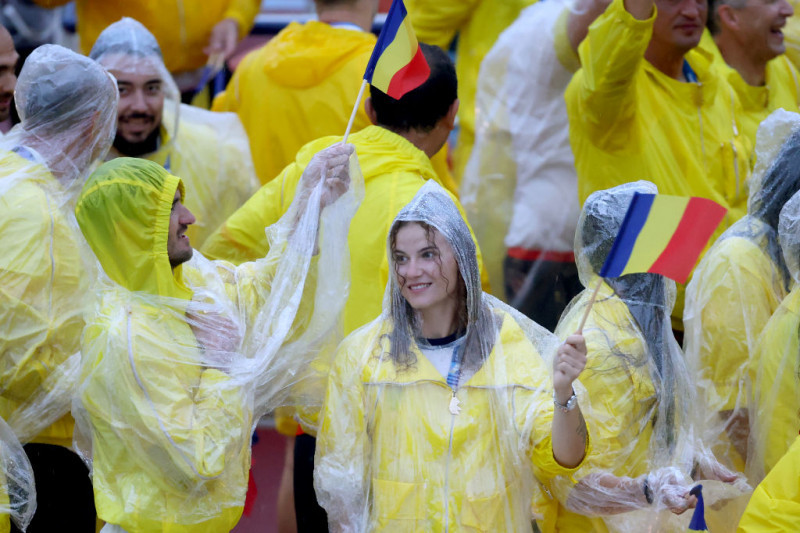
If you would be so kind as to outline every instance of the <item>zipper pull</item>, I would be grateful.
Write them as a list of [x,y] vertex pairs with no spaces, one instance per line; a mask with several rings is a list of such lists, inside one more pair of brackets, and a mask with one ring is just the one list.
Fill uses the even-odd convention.
[[449,404],[449,410],[452,415],[456,415],[460,414],[460,402],[456,396],[455,390]]

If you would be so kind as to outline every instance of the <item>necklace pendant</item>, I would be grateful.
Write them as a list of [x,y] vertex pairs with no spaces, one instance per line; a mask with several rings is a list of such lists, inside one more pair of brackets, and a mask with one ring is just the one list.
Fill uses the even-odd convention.
[[459,405],[460,405],[460,402],[456,396],[454,395],[451,399],[449,405],[449,410],[452,415],[456,415],[460,414],[461,409]]

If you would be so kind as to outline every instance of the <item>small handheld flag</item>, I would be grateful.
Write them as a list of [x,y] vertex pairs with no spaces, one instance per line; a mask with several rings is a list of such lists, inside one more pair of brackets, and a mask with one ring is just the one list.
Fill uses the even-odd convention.
[[702,485],[697,485],[690,490],[690,494],[696,496],[697,500],[697,504],[690,522],[688,529],[689,532],[708,532],[708,528],[705,519],[704,506],[704,502],[702,494]]
[[600,277],[618,277],[626,274],[647,272],[661,274],[680,283],[685,283],[700,254],[727,212],[725,208],[710,200],[704,198],[635,193],[611,250],[600,272]]
[[399,99],[405,94],[423,84],[430,75],[430,69],[418,43],[406,9],[402,0],[393,0],[381,32],[366,69],[363,79],[394,99]]

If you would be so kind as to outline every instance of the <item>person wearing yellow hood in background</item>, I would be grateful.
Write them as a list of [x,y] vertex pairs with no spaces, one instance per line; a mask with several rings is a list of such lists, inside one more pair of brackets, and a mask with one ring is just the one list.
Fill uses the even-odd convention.
[[775,468],[778,461],[787,451],[797,436],[800,429],[800,378],[797,371],[800,366],[800,345],[797,338],[800,333],[800,242],[800,193],[796,193],[784,206],[780,214],[779,229],[779,240],[786,266],[792,277],[792,289],[765,325],[757,343],[754,356],[750,362],[750,378],[752,382],[752,404],[750,408],[750,437],[746,470],[751,481],[758,483]]
[[778,110],[765,120],[759,128],[756,166],[749,187],[748,213],[719,237],[696,268],[692,280],[687,287],[684,313],[686,361],[697,381],[700,404],[695,412],[708,444],[713,446],[717,457],[729,467],[745,473],[749,427],[748,410],[751,392],[749,369],[754,360],[757,340],[767,322],[790,289],[791,277],[786,267],[778,240],[779,211],[800,188],[800,115]]
[[800,530],[800,485],[798,481],[800,477],[800,437],[796,437],[793,443],[786,453],[778,462],[775,467],[756,488],[739,523],[737,533],[781,533]]
[[182,178],[191,194],[187,198],[188,206],[200,221],[189,230],[189,236],[198,248],[210,234],[257,190],[258,184],[252,164],[247,136],[237,116],[231,113],[215,113],[180,103],[177,88],[163,62],[158,42],[145,27],[133,19],[125,18],[107,27],[100,35],[89,55],[116,77],[120,92],[117,133],[109,158],[118,156],[141,157],[154,161]]
[[[187,193],[180,179],[153,162],[123,157],[104,164],[85,182],[74,214],[103,271],[95,291],[98,301],[87,322],[82,341],[81,377],[74,410],[79,430],[76,441],[87,458],[91,458],[97,515],[107,523],[107,531],[137,533],[230,531],[242,513],[250,460],[250,437],[259,418],[278,405],[299,400],[291,394],[321,345],[336,340],[348,284],[346,233],[363,191],[350,145],[337,145],[318,153],[305,170],[293,205],[282,219],[268,229],[273,247],[265,258],[237,266],[208,260],[193,251],[185,230],[196,220],[182,202]],[[353,188],[344,195],[351,177]]]
[[[249,33],[261,4],[260,0],[176,0],[168,2],[116,0],[76,0],[77,28],[81,51],[88,55],[102,31],[111,24],[123,17],[130,17],[140,22],[152,32],[163,49],[166,68],[182,80],[178,82],[182,91],[194,88],[201,79],[201,70],[211,56],[217,55],[226,59],[233,53],[238,42]],[[44,7],[54,7],[66,4],[73,0],[33,0],[37,4]]]
[[[344,331],[347,335],[379,314],[388,275],[388,262],[383,241],[393,218],[426,181],[432,180],[441,183],[431,164],[430,156],[442,148],[452,128],[458,106],[457,81],[452,63],[448,56],[438,48],[423,44],[421,48],[431,70],[429,80],[397,101],[373,88],[365,106],[373,124],[353,134],[348,139],[355,145],[365,179],[366,193],[364,202],[355,217],[350,234],[351,270],[353,282],[344,315]],[[298,152],[295,162],[291,164],[277,177],[265,185],[209,238],[202,250],[208,257],[223,259],[238,263],[263,255],[269,247],[263,230],[282,215],[293,198],[299,176],[313,155],[320,150],[340,141],[342,137],[327,137],[310,142]],[[301,505],[296,501],[298,521],[313,520],[310,531],[317,531],[326,524],[322,510],[316,507],[320,514],[311,513],[310,505]],[[305,435],[297,438],[296,451],[304,450],[305,463],[310,467],[313,448],[312,437]],[[295,480],[295,494],[298,499],[300,490],[312,494],[310,472],[303,478],[308,482],[305,490],[299,483],[299,475]],[[304,416],[304,430],[313,431],[315,415]],[[296,454],[295,465],[296,473],[301,462]]]
[[784,53],[786,48],[781,30],[793,13],[793,9],[787,0],[709,0],[708,28],[711,34],[704,34],[702,45],[715,54],[715,62],[721,73],[735,90],[743,108],[743,112],[739,116],[743,132],[755,146],[757,127],[773,111],[780,108],[797,113],[800,102],[800,75]]
[[80,361],[80,340],[87,303],[86,292],[89,280],[93,278],[93,259],[81,236],[72,214],[75,199],[92,164],[104,156],[113,138],[117,92],[113,78],[98,64],[59,46],[45,45],[32,52],[22,69],[16,88],[16,105],[22,122],[0,140],[0,323],[0,416],[8,422],[29,455],[36,477],[38,510],[28,531],[32,533],[58,531],[66,515],[71,517],[72,530],[80,533],[95,531],[95,512],[88,472],[79,457],[71,450],[74,422],[69,413]]
[[[570,125],[570,141],[575,157],[581,203],[593,192],[633,180],[646,179],[655,183],[661,194],[708,197],[729,209],[719,233],[744,215],[746,204],[746,180],[749,174],[752,145],[740,128],[741,104],[727,81],[712,66],[711,56],[697,47],[704,30],[707,12],[706,0],[614,0],[603,14],[594,22],[579,49],[582,67],[570,82],[565,95]],[[683,285],[679,285],[676,304],[673,310],[673,329],[682,330]]]
[[[570,303],[556,329],[556,335],[563,339],[576,330],[591,304],[583,330],[589,356],[581,380],[593,405],[585,411],[594,445],[584,464],[571,478],[552,481],[552,491],[558,497],[555,531],[639,533],[654,524],[653,531],[686,531],[671,513],[680,514],[693,504],[689,494],[694,464],[699,478],[734,482],[738,477],[721,467],[693,436],[690,416],[694,384],[683,360],[683,355],[671,331],[669,318],[675,295],[675,282],[659,274],[639,273],[613,278],[599,278],[598,274],[612,247],[634,193],[655,194],[659,191],[651,182],[639,181],[592,193],[584,204],[575,238],[575,254],[581,280],[587,288]],[[705,494],[710,504],[714,495],[708,487]],[[600,287],[592,305],[590,301],[599,283]]]
[[460,96],[461,104],[458,114],[458,137],[453,155],[453,173],[456,183],[460,182],[473,147],[477,121],[475,106],[479,72],[484,56],[490,51],[500,34],[516,20],[522,10],[537,0],[406,0],[405,4],[417,37],[420,42],[436,45],[447,50],[456,37],[456,70],[460,85]]
[[[304,24],[292,23],[262,47],[249,53],[238,66],[226,89],[215,98],[212,110],[236,112],[248,134],[256,172],[263,184],[276,177],[284,167],[292,162],[297,152],[307,143],[324,136],[344,134],[366,67],[377,39],[370,31],[377,8],[377,0],[314,0],[318,19]],[[444,185],[455,194],[456,188],[447,166],[445,146],[432,159],[434,167]],[[370,121],[364,109],[359,108],[351,131],[356,132],[369,125]]]

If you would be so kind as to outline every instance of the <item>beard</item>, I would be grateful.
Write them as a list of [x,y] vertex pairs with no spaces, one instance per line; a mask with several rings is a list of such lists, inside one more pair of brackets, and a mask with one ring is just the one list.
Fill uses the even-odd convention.
[[122,155],[130,157],[137,157],[154,152],[158,149],[160,134],[160,127],[156,127],[144,140],[137,142],[130,142],[123,137],[117,132],[112,146]]

